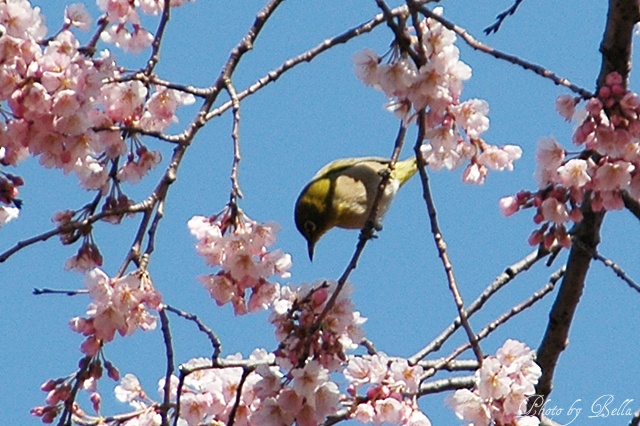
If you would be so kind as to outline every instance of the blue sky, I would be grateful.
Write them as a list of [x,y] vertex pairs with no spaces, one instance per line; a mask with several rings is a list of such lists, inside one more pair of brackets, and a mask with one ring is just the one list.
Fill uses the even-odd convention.
[[[306,245],[293,224],[293,204],[305,182],[325,163],[339,157],[391,154],[398,124],[395,117],[383,109],[384,95],[359,83],[353,72],[352,54],[366,47],[383,54],[393,37],[385,26],[299,66],[242,103],[240,184],[245,196],[240,205],[249,216],[260,221],[277,221],[282,227],[276,246],[293,255],[292,284],[339,277],[353,253],[359,233],[334,229],[317,246],[313,264],[306,258]],[[498,213],[498,199],[522,189],[535,189],[533,174],[536,142],[552,134],[568,148],[573,127],[555,113],[555,97],[567,91],[529,72],[472,50],[460,42],[461,58],[473,68],[473,78],[466,83],[463,98],[485,98],[490,106],[491,129],[484,135],[491,144],[519,144],[525,152],[513,172],[491,173],[484,187],[462,185],[459,171],[430,173],[439,219],[463,297],[469,303],[506,267],[532,251],[525,241],[534,227],[528,210],[506,219]],[[52,239],[19,252],[0,266],[3,295],[0,300],[0,424],[39,424],[27,411],[44,400],[41,382],[73,372],[80,354],[81,337],[69,331],[67,320],[84,313],[89,300],[83,296],[32,296],[33,287],[80,289],[83,276],[62,270],[65,260],[77,250]],[[377,349],[392,355],[409,356],[428,343],[455,318],[455,307],[434,247],[417,178],[404,186],[385,218],[383,232],[368,244],[352,279],[356,307],[368,320],[364,328]],[[191,146],[171,192],[149,268],[153,281],[167,303],[197,314],[220,335],[224,355],[240,352],[246,356],[256,347],[275,348],[276,343],[264,313],[235,319],[229,307],[217,308],[195,277],[209,272],[196,253],[186,223],[191,216],[217,213],[228,200],[231,161],[230,114],[210,122]],[[574,402],[583,409],[575,425],[627,425],[628,416],[589,417],[593,402],[603,395],[613,395],[612,409],[630,398],[632,411],[640,407],[637,383],[640,373],[636,360],[640,297],[602,265],[593,263],[571,333],[569,347],[561,357],[548,407],[565,408],[555,419],[565,425],[573,418],[565,413]],[[599,45],[607,15],[604,1],[525,1],[516,15],[505,22],[499,33],[486,38],[481,31],[511,2],[441,2],[447,17],[482,41],[545,67],[592,91],[600,68]],[[218,75],[230,50],[244,34],[263,1],[198,1],[174,10],[157,71],[163,79],[205,87]],[[233,84],[241,90],[287,59],[379,13],[373,1],[306,0],[285,2],[238,67]],[[93,196],[79,188],[74,177],[42,168],[32,158],[15,171],[27,180],[21,196],[25,203],[20,219],[0,229],[0,252],[24,239],[51,228],[50,216],[57,210],[80,207]],[[116,339],[105,351],[122,373],[135,372],[152,396],[164,369],[162,338],[158,331]],[[607,214],[599,252],[617,262],[631,277],[640,278],[637,243],[638,221],[625,211]],[[517,279],[470,320],[476,331],[542,286],[567,257],[563,252],[549,269],[540,263]],[[520,339],[534,349],[540,344],[555,292],[483,342],[485,353],[492,353],[508,338]],[[140,219],[134,217],[117,226],[98,223],[94,233],[104,255],[104,270],[111,275],[120,267]],[[189,324],[172,317],[177,362],[211,354],[207,340]],[[438,396],[422,398],[421,407],[435,425],[461,424]],[[45,11],[50,32],[57,28],[65,1],[32,1]],[[152,189],[166,163],[138,185],[126,187],[129,195],[138,201]],[[465,339],[460,333],[437,355],[445,356]],[[105,400],[105,413],[123,412],[127,406]],[[111,399],[113,383],[105,379],[99,386],[106,400]],[[146,57],[128,58],[117,52],[127,66],[140,67]],[[168,160],[171,147],[146,139],[147,146],[161,150]],[[184,125],[194,110],[186,108],[180,117]],[[638,80],[632,72],[630,88],[638,90]],[[408,145],[401,157],[412,154]]]

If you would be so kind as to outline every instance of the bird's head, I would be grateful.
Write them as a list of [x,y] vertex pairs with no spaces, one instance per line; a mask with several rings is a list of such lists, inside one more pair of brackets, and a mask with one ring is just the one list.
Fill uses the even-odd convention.
[[317,179],[308,184],[303,190],[298,198],[295,207],[295,220],[296,226],[299,231],[307,241],[309,258],[313,261],[314,246],[324,233],[325,233],[332,227],[331,194],[331,183],[329,179]]

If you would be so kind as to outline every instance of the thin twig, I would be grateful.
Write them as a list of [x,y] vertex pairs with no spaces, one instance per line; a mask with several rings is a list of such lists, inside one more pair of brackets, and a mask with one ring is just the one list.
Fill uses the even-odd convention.
[[578,94],[586,100],[594,96],[591,92],[572,83],[568,79],[560,77],[549,70],[539,65],[528,62],[514,55],[504,53],[493,48],[478,41],[474,38],[463,28],[456,25],[442,17],[435,14],[426,8],[421,6],[420,10],[424,15],[439,22],[446,28],[458,34],[468,45],[474,49],[491,55],[498,59],[507,61],[512,64],[520,66],[526,70],[531,71],[543,77],[552,81],[557,85],[563,86]]
[[86,356],[81,359],[80,367],[74,375],[73,385],[70,391],[68,397],[63,404],[64,408],[59,418],[58,426],[64,426],[71,425],[75,402],[76,395],[85,379],[88,378],[89,369],[92,361],[92,357]]
[[483,328],[478,334],[479,338],[482,339],[486,338],[491,332],[495,331],[498,327],[526,309],[530,307],[548,294],[554,289],[557,282],[565,273],[565,266],[564,266],[551,275],[549,282],[526,300],[513,307],[507,312],[506,312],[494,321]]
[[[506,268],[504,272],[495,279],[467,308],[467,317],[471,316],[482,308],[489,299],[521,273],[526,271],[539,261],[548,255],[548,252],[540,249],[536,249],[524,258]],[[460,326],[460,317],[458,316],[454,320],[441,334],[434,339],[429,344],[412,356],[408,358],[409,363],[413,365],[433,352],[438,351],[448,339]]]
[[[387,5],[383,0],[375,0],[376,4],[382,11],[388,26],[392,31],[394,33],[395,41],[400,51],[410,56],[416,63],[420,63],[421,61],[419,54],[411,48],[412,42],[410,36],[405,31],[406,26],[404,20],[406,19],[404,14],[396,15]],[[395,21],[396,18],[400,20],[399,24]]]
[[620,278],[630,286],[633,289],[640,293],[640,285],[628,276],[621,267],[609,259],[605,257],[598,253],[595,253],[593,257],[597,260],[601,262],[606,266],[612,269],[616,274]]
[[[311,61],[322,53],[340,44],[346,43],[352,39],[366,33],[370,32],[379,25],[385,22],[384,14],[379,14],[370,20],[347,31],[331,38],[325,40],[316,46],[298,55],[283,62],[280,66],[268,72],[247,88],[237,94],[237,98],[241,101],[246,97],[256,92],[271,83],[275,82],[287,71],[303,63]],[[205,120],[209,120],[214,117],[221,115],[232,107],[232,101],[230,100],[212,110],[206,115]],[[407,14],[407,6],[401,6],[392,10],[391,13],[395,16]]]
[[515,0],[514,4],[506,10],[502,12],[496,16],[496,21],[491,25],[487,27],[483,30],[486,35],[490,35],[492,33],[497,33],[497,32],[504,21],[507,17],[513,15],[517,10],[520,5],[524,0]]
[[197,325],[198,329],[206,335],[211,343],[213,350],[212,359],[215,363],[218,359],[222,349],[222,345],[220,340],[217,336],[212,329],[207,326],[195,315],[166,304],[165,303],[164,309],[174,313],[181,317],[193,322]]
[[165,1],[160,21],[153,40],[151,46],[151,54],[144,72],[147,75],[152,75],[154,69],[160,59],[160,47],[164,32],[168,23],[170,18],[171,1]]
[[248,368],[244,368],[242,374],[236,390],[236,396],[234,404],[229,414],[229,419],[226,426],[232,426],[235,421],[235,417],[241,401],[242,389],[246,380],[248,376],[253,370]]
[[469,360],[448,360],[444,358],[429,360],[424,360],[417,363],[424,369],[438,368],[439,371],[474,371],[478,369],[480,365],[477,360],[473,359]]
[[107,210],[97,213],[78,221],[73,221],[27,239],[18,242],[0,255],[0,263],[5,262],[10,256],[23,249],[38,242],[42,242],[62,233],[69,233],[86,227],[108,216],[135,213],[146,210],[151,199],[134,205]]
[[224,80],[226,89],[232,101],[233,109],[232,107],[233,116],[232,133],[231,133],[233,144],[233,163],[230,177],[231,185],[230,204],[237,209],[237,203],[238,199],[243,197],[238,180],[238,167],[241,159],[240,148],[239,126],[240,122],[240,103],[238,99],[236,91],[230,79]]
[[68,296],[73,296],[81,294],[88,294],[88,290],[84,289],[72,290],[63,290],[44,288],[34,288],[32,292],[33,295],[56,294],[60,294]]
[[423,191],[423,198],[425,201],[431,228],[431,232],[440,258],[441,260],[450,290],[453,297],[461,324],[473,348],[477,361],[482,363],[483,355],[474,332],[469,324],[462,297],[459,291],[453,271],[453,266],[448,254],[446,243],[440,230],[437,218],[437,214],[431,192],[428,175],[426,171],[426,163],[421,153],[420,149],[425,133],[425,112],[422,110],[418,112],[418,134],[414,148],[418,163],[418,170],[421,180]]
[[[524,301],[510,309],[495,320],[483,328],[477,335],[477,340],[483,340],[492,332],[505,323],[540,300],[554,289],[557,282],[565,273],[565,268],[564,266],[551,275],[548,283]],[[458,357],[462,353],[472,347],[470,342],[467,342],[457,348],[447,357],[442,359],[442,362],[437,364],[424,372],[423,380],[434,375],[438,371],[442,368],[442,366]]]
[[475,382],[474,376],[465,376],[461,377],[454,377],[427,382],[421,384],[417,396],[421,396],[429,394],[441,393],[442,392],[466,388],[470,388],[474,386]]
[[167,365],[166,364],[165,378],[165,382],[163,387],[164,397],[161,411],[162,425],[167,426],[169,425],[168,412],[171,406],[170,402],[171,400],[171,377],[175,368],[174,361],[174,355],[171,334],[169,326],[169,320],[164,309],[160,308],[158,311],[160,316],[162,333],[164,340]]

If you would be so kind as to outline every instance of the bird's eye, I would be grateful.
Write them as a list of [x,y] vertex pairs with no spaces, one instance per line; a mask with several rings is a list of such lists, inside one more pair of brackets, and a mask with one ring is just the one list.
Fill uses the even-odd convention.
[[306,232],[306,233],[310,235],[314,233],[316,229],[316,227],[315,223],[309,220],[308,220],[304,222],[304,228]]

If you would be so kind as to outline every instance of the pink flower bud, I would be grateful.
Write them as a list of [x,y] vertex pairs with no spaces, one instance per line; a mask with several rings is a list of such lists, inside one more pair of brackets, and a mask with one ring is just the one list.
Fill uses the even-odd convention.
[[610,87],[606,86],[602,86],[598,91],[598,98],[599,98],[604,101],[605,101],[610,98],[612,92]]
[[100,412],[101,396],[98,392],[93,392],[90,397],[90,400],[92,404],[93,408],[95,412]]
[[538,245],[542,242],[543,238],[543,234],[541,230],[537,230],[532,233],[528,239],[528,243],[532,246],[534,246]]
[[615,84],[611,86],[611,92],[613,96],[618,97],[622,97],[626,92],[626,90],[622,84]]
[[41,385],[40,389],[43,391],[48,392],[56,388],[57,384],[53,379],[48,379],[46,382]]
[[318,307],[323,305],[326,301],[328,298],[328,292],[326,288],[321,288],[319,289],[313,293],[312,298],[312,303],[314,307]]
[[107,369],[107,373],[108,377],[115,381],[119,381],[120,379],[120,375],[119,371],[111,362],[107,361],[105,363],[105,368]]
[[517,198],[513,196],[509,196],[504,198],[500,199],[499,206],[500,210],[503,215],[507,217],[512,215],[519,210],[519,204]]
[[617,72],[616,71],[609,73],[605,78],[605,83],[606,85],[611,86],[617,84],[622,84],[622,76]]

